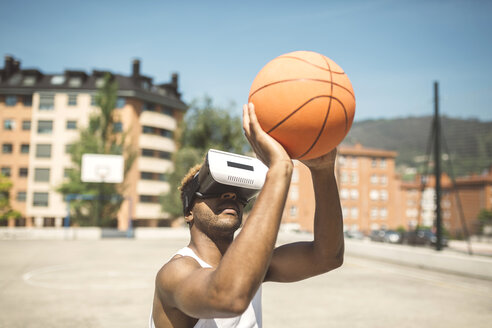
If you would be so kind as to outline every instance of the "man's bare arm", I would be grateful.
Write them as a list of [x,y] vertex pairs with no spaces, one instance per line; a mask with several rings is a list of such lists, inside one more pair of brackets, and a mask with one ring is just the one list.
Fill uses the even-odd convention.
[[343,262],[344,247],[343,230],[343,219],[334,171],[334,166],[336,155],[336,150],[320,158],[305,162],[311,171],[316,203],[314,223],[314,240],[310,242],[302,242],[289,244],[278,247],[274,251],[271,263],[265,281],[290,282],[297,281],[327,272],[341,266]]
[[226,317],[235,316],[243,312],[247,307],[263,281],[270,262],[275,244],[289,186],[292,172],[292,162],[282,146],[264,132],[258,124],[253,107],[244,108],[243,125],[247,137],[256,153],[269,167],[264,186],[257,199],[255,205],[241,231],[224,255],[217,267],[213,269],[202,269],[193,259],[178,258],[165,265],[158,275],[156,281],[156,287],[158,295],[162,303],[180,310],[190,316],[198,318]]

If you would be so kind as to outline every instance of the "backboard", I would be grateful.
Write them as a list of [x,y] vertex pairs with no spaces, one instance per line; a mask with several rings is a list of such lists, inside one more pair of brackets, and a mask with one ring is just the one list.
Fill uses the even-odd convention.
[[124,160],[122,155],[91,154],[83,154],[82,158],[81,179],[83,182],[110,183],[119,183],[123,182],[124,174],[123,175],[124,167]]

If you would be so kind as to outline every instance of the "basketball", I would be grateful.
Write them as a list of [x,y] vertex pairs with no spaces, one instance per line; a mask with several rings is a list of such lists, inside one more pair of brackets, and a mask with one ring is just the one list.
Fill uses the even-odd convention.
[[293,159],[305,160],[319,157],[329,152],[340,144],[351,128],[355,112],[355,98],[351,82],[341,67],[327,57],[318,53],[307,51],[297,51],[282,55],[272,60],[265,65],[256,76],[252,84],[249,95],[249,102],[253,102],[258,120],[262,128],[282,145]]

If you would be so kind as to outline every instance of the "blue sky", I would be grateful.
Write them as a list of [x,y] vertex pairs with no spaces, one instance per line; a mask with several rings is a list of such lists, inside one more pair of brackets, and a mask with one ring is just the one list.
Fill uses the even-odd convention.
[[429,115],[433,113],[433,81],[440,82],[441,113],[452,117],[477,118],[483,121],[492,121],[492,1],[480,0],[346,1],[157,1],[153,0],[131,1],[45,1],[1,0],[0,5],[0,55],[9,54],[20,60],[23,68],[37,68],[46,73],[56,73],[68,69],[81,69],[89,72],[93,69],[107,69],[117,73],[130,74],[132,60],[137,57],[142,61],[141,71],[158,83],[167,82],[174,71],[180,73],[180,89],[186,102],[207,94],[219,105],[227,106],[234,101],[233,111],[239,114],[241,105],[247,100],[250,86],[257,72],[270,60],[282,54],[297,50],[312,50],[330,57],[345,70],[352,82],[357,99],[356,120]]

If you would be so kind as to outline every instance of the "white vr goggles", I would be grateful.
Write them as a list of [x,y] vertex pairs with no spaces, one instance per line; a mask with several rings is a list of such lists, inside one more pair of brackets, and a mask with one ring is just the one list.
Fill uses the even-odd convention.
[[208,152],[204,163],[200,170],[183,189],[182,203],[185,215],[190,211],[196,199],[220,197],[224,193],[231,192],[236,194],[236,199],[245,205],[256,195],[263,186],[268,168],[258,159],[217,150],[211,149]]

